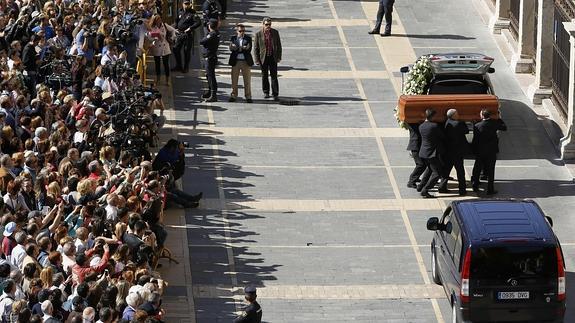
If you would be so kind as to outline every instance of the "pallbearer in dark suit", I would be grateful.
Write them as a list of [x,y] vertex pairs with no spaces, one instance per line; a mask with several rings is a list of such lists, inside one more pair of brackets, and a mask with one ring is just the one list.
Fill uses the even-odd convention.
[[411,156],[414,160],[416,166],[410,175],[407,185],[407,187],[412,188],[416,188],[416,183],[419,178],[425,170],[426,166],[422,159],[419,156],[419,152],[421,144],[421,136],[419,132],[419,124],[413,123],[408,125],[409,135],[409,140],[407,148]]
[[432,121],[431,121],[436,112],[432,109],[428,109],[425,111],[426,115],[426,120],[419,126],[419,130],[421,137],[421,145],[419,153],[419,157],[423,159],[427,167],[431,168],[431,175],[427,183],[422,183],[421,195],[426,198],[432,198],[435,197],[427,192],[434,187],[437,182],[441,179],[439,187],[443,186],[447,180],[443,175],[443,166],[439,157],[445,150],[444,146],[445,136],[440,125]]
[[251,89],[251,67],[254,62],[251,54],[252,44],[251,36],[245,35],[245,26],[242,24],[236,24],[237,35],[231,37],[229,48],[231,52],[228,64],[232,66],[231,76],[232,80],[232,92],[229,101],[232,102],[236,101],[238,94],[238,85],[239,75],[241,71],[244,84],[244,92],[247,104],[252,102]]
[[[468,143],[466,135],[469,131],[465,122],[457,120],[458,116],[457,110],[453,109],[448,109],[447,114],[448,119],[445,124],[446,148],[446,152],[444,160],[445,164],[445,176],[448,177],[453,167],[456,169],[459,189],[459,195],[466,195],[466,188],[465,171],[463,163],[464,157],[468,150]],[[439,187],[439,192],[447,191],[447,180],[444,187]]]
[[377,20],[375,26],[373,30],[368,33],[371,34],[376,34],[380,33],[380,29],[385,16],[385,29],[381,36],[391,36],[392,16],[393,7],[395,0],[379,0],[379,6],[377,14]]
[[482,168],[487,178],[488,182],[486,194],[491,195],[498,193],[494,189],[494,175],[496,160],[496,156],[499,151],[498,145],[499,141],[497,133],[497,130],[506,131],[507,127],[502,119],[491,119],[491,114],[488,110],[482,109],[481,114],[482,120],[474,125],[474,135],[472,144],[476,157],[471,180],[473,189],[474,191],[478,191],[480,182],[480,175]]

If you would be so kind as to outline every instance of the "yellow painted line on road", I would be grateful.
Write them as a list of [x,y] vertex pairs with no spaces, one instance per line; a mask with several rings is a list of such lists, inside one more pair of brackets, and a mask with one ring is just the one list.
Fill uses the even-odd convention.
[[[381,56],[390,75],[399,72],[400,68],[413,63],[417,58],[409,40],[407,37],[387,37],[383,38],[378,36],[374,37],[379,49]],[[430,282],[420,249],[417,247],[412,247],[417,260],[421,275],[425,283],[429,284]],[[369,19],[374,18],[378,8],[378,2],[371,2],[361,1],[365,16]],[[405,209],[401,210],[402,218],[406,227],[411,244],[415,245],[417,244],[411,223]],[[395,9],[393,15],[394,24],[392,34],[406,34],[405,29]],[[444,319],[436,299],[432,299],[431,303],[438,323],[444,323]],[[392,78],[393,87],[398,96],[401,92],[401,76]],[[392,185],[397,184],[393,175],[393,171],[389,168]],[[442,201],[437,201],[442,210],[445,205]],[[390,112],[390,118],[394,117]],[[396,198],[401,198],[397,194]]]
[[[340,20],[332,19],[311,19],[313,20],[299,21],[288,21],[274,20],[273,22],[274,28],[304,27],[333,27],[337,24],[344,26],[368,26],[370,22],[366,19],[338,19]],[[261,26],[261,19],[246,20],[244,23],[247,27],[258,28]],[[242,18],[237,21],[241,22]]]
[[[224,247],[229,248],[243,248],[247,246],[251,248],[276,249],[283,249],[281,248],[290,249],[317,249],[321,248],[334,249],[376,249],[399,248],[411,248],[414,246],[409,244],[403,245],[335,245],[331,244],[324,245],[320,244],[304,245],[262,245],[258,243],[256,244],[247,244],[243,243],[242,245],[236,244],[232,244],[224,243],[222,244],[213,244],[209,245],[201,244],[189,244],[188,247],[209,248],[220,248]],[[416,247],[430,247],[429,243],[428,245],[416,245]],[[185,228],[190,229],[196,228],[198,227],[189,225]],[[175,225],[170,227],[176,227]]]
[[[227,199],[224,206],[221,205],[219,199],[204,199],[200,205],[202,209],[235,211],[240,210],[263,211],[282,211],[286,212],[323,211],[331,212],[336,211],[367,211],[390,210],[442,210],[443,208],[437,199],[341,199],[337,200],[329,199],[322,200],[278,199],[242,200]],[[410,242],[416,246],[416,240]],[[435,214],[438,212],[431,212]]]
[[[390,284],[388,285],[336,285],[332,286],[314,285],[277,285],[258,287],[258,298],[263,299],[306,300],[321,299],[344,300],[405,299],[427,299],[444,298],[445,295],[442,287],[434,284]],[[194,293],[194,297],[207,299],[222,298],[232,298],[240,300],[243,298],[242,293],[243,289],[231,286],[215,285],[196,285],[193,287]]]
[[[388,71],[317,71],[295,70],[290,70],[286,71],[278,71],[278,77],[289,79],[320,79],[324,80],[329,79],[351,79],[355,78],[362,79],[389,79]],[[231,68],[223,67],[217,70],[217,76],[227,77],[227,76],[231,75]],[[261,76],[259,72],[254,70],[251,76]]]
[[401,138],[410,136],[407,131],[398,127],[392,128],[223,128],[225,127],[217,128],[195,128],[192,126],[182,126],[178,129],[187,131],[181,135],[206,135],[218,137],[258,137],[281,138],[361,138],[380,137]]
[[[225,238],[228,243],[232,243],[230,224],[228,219],[229,215],[227,207],[229,204],[226,200],[225,193],[223,187],[223,177],[221,168],[216,168],[216,177],[218,193],[218,198],[216,203],[221,213],[224,224],[224,234]],[[238,286],[238,281],[236,273],[235,275],[236,270],[235,259],[233,249],[230,248],[226,249],[228,261],[228,265],[230,274],[229,275],[231,282],[234,286]],[[216,138],[212,137],[211,139],[212,143],[212,156],[214,160],[219,160],[219,145]],[[215,125],[215,120],[211,103],[207,105],[208,122],[213,128]],[[235,305],[235,310],[238,311],[241,309],[241,301],[237,301],[233,304]]]

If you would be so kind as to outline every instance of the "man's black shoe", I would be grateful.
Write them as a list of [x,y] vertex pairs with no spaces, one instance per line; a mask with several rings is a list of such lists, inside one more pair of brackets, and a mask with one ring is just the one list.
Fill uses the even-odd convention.
[[407,187],[410,188],[417,188],[417,185],[413,183],[407,183]]
[[372,30],[367,33],[369,34],[379,34],[379,30]]
[[467,191],[460,191],[459,194],[459,196],[466,196],[467,195]]
[[253,101],[250,97],[249,99],[246,99],[246,103],[253,103]]
[[236,98],[232,97],[231,96],[228,100],[228,102],[235,102],[236,100]]
[[208,98],[204,101],[207,102],[217,102],[218,100],[216,96],[213,96]]
[[206,99],[211,97],[211,93],[210,91],[206,91],[202,94],[202,98],[205,99]]
[[435,198],[435,196],[430,194],[427,192],[422,192],[421,195],[423,198]]
[[438,188],[438,193],[442,193],[446,194],[444,193],[449,193],[449,190],[445,188],[440,188],[439,190]]
[[265,93],[264,96],[265,99],[268,99],[272,97],[268,94],[270,93]]
[[423,189],[423,185],[418,185],[416,188],[417,192],[421,192]]
[[203,196],[203,192],[198,193],[200,194],[194,195],[191,197],[193,202],[198,202]]
[[278,100],[279,102],[279,96],[275,96],[274,95],[273,100],[277,102]]
[[477,186],[473,186],[472,189],[474,192],[479,192],[479,187]]
[[176,66],[177,67],[173,67],[171,70],[172,72],[176,72],[184,70],[180,67]]
[[185,208],[196,208],[200,205],[199,204],[198,202],[191,202],[187,204],[186,203]]
[[383,37],[386,37],[391,36],[391,33],[384,33],[379,36]]
[[494,195],[498,193],[498,191],[494,190],[490,190],[492,191],[488,191],[487,190],[486,195]]

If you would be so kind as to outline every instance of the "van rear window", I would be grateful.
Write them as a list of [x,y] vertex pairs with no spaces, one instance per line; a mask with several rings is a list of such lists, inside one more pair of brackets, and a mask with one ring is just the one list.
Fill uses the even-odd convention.
[[472,251],[471,268],[470,275],[472,279],[493,279],[526,278],[552,278],[557,277],[557,265],[555,249],[552,247],[515,246],[477,248]]

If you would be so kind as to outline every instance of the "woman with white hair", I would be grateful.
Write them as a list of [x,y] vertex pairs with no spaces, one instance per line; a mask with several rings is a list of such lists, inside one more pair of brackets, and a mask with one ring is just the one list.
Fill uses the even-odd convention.
[[122,316],[122,320],[124,320],[131,321],[133,318],[137,309],[142,302],[140,295],[137,293],[130,293],[126,298],[127,307],[125,308],[123,313]]

